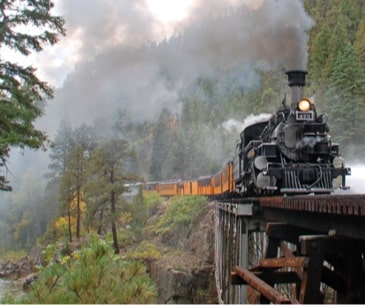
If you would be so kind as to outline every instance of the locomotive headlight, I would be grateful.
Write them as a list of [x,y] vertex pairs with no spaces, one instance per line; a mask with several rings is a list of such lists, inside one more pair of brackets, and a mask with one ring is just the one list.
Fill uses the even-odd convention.
[[301,111],[305,112],[309,110],[310,110],[311,104],[311,102],[307,99],[303,99],[298,102],[298,109]]

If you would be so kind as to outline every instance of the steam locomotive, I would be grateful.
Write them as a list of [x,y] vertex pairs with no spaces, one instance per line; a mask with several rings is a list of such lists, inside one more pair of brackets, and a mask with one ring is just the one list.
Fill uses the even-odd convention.
[[344,163],[339,151],[339,145],[332,142],[328,127],[326,114],[318,115],[314,104],[307,98],[303,98],[303,89],[306,75],[306,71],[287,71],[289,85],[291,89],[291,105],[287,106],[284,99],[283,104],[268,121],[257,123],[245,128],[240,135],[241,140],[237,147],[236,161],[238,173],[235,181],[238,192],[256,195],[263,194],[267,195],[278,194],[331,193],[336,186],[346,190],[345,176],[351,174],[351,168],[344,168]]
[[156,191],[165,196],[186,195],[201,195],[222,197],[238,195],[242,196],[279,195],[285,194],[289,195],[314,193],[315,194],[327,194],[333,192],[335,188],[347,189],[345,177],[351,174],[351,169],[344,166],[344,161],[339,152],[339,145],[332,142],[328,127],[326,114],[318,115],[314,104],[309,98],[303,98],[303,89],[305,85],[306,71],[287,71],[289,85],[291,89],[291,105],[287,106],[284,98],[283,104],[269,120],[253,124],[247,127],[241,132],[234,159],[228,162],[224,168],[215,175],[205,176],[190,180],[158,181],[145,183],[144,192]]

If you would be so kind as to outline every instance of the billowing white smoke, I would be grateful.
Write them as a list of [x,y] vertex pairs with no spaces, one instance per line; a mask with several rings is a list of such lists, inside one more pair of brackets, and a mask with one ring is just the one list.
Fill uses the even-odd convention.
[[55,101],[51,102],[41,126],[52,134],[58,127],[60,121],[65,116],[75,125],[82,123],[92,123],[96,117],[110,118],[118,107],[128,110],[131,119],[141,121],[155,118],[164,106],[175,112],[179,112],[179,97],[183,88],[199,77],[213,77],[222,79],[230,68],[243,69],[260,64],[271,66],[281,63],[288,69],[305,69],[307,59],[307,37],[306,32],[314,23],[305,11],[301,0],[267,0],[263,1],[231,0],[193,1],[186,18],[174,24],[173,35],[164,40],[163,24],[157,22],[148,10],[145,1],[79,0],[63,0],[58,2],[59,8],[66,20],[68,31],[68,45],[77,40],[77,48],[71,58],[78,62],[60,90],[57,90]]

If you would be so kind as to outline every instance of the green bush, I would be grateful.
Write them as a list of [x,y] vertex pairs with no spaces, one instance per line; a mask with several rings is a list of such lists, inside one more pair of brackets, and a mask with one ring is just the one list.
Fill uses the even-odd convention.
[[119,255],[114,254],[114,250],[111,244],[94,236],[91,240],[90,245],[78,251],[73,252],[71,256],[65,257],[58,263],[54,262],[41,271],[27,299],[23,300],[23,303],[62,303],[67,304],[116,303],[156,303],[156,290],[147,273],[144,265],[141,261],[123,258]]
[[128,251],[127,256],[131,258],[137,258],[143,260],[155,260],[160,258],[161,254],[160,250],[157,245],[147,241],[142,241],[144,242],[140,243],[136,249]]
[[146,205],[150,212],[150,215],[152,215],[157,206],[164,201],[164,199],[159,193],[155,192],[152,192],[144,196],[144,200]]
[[170,234],[175,231],[179,230],[179,228],[189,226],[198,215],[203,211],[206,206],[207,202],[206,197],[198,196],[178,196],[171,199],[167,208],[166,212],[153,222],[148,228],[148,230],[156,234]]

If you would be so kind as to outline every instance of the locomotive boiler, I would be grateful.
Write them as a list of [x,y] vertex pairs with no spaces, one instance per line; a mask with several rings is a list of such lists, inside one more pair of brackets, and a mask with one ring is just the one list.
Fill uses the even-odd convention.
[[314,103],[308,98],[303,97],[303,90],[305,85],[306,71],[287,71],[289,85],[291,89],[291,105],[287,106],[284,98],[283,104],[269,120],[253,124],[245,128],[240,135],[240,140],[236,148],[234,178],[237,191],[242,194],[257,195],[321,193],[330,193],[337,187],[346,189],[345,177],[351,173],[351,169],[345,167],[339,151],[339,145],[332,142],[328,127],[326,114],[318,115]]

